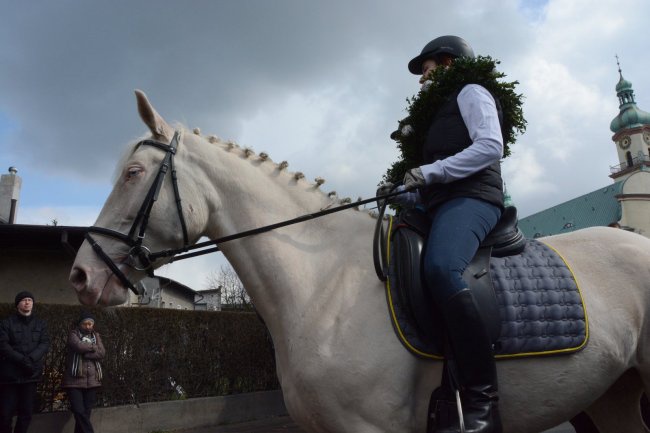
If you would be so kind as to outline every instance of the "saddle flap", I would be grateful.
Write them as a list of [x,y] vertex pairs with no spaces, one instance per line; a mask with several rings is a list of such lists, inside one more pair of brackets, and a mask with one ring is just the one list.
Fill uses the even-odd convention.
[[432,299],[428,290],[426,290],[422,276],[422,253],[424,246],[424,238],[413,225],[407,224],[400,217],[400,223],[393,232],[391,238],[391,243],[393,250],[391,274],[395,282],[395,294],[405,316],[411,318],[417,330],[421,333],[423,338],[442,342],[442,317]]
[[501,330],[501,318],[498,304],[490,274],[490,266],[491,248],[487,247],[485,248],[480,248],[466,269],[463,275],[463,279],[468,285],[473,295],[477,305],[479,313],[487,330],[492,342],[497,342],[500,336]]

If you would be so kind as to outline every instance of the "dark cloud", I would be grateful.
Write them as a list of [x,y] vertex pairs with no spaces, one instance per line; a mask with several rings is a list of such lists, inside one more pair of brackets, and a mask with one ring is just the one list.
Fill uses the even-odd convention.
[[132,91],[136,88],[144,89],[170,119],[205,120],[203,113],[209,113],[220,135],[237,136],[239,122],[259,107],[290,92],[298,92],[316,83],[345,77],[346,68],[363,50],[374,49],[388,55],[399,48],[391,28],[397,12],[387,1],[381,9],[375,2],[307,2],[290,0],[281,2],[257,1],[205,1],[162,3],[155,1],[124,1],[92,3],[80,1],[15,3],[6,7],[1,22],[4,43],[0,49],[3,63],[0,79],[3,88],[0,109],[19,129],[4,142],[8,152],[23,155],[28,162],[44,170],[73,170],[82,175],[105,173],[105,161],[114,160],[111,142],[129,140],[144,130],[135,115]]
[[[614,55],[619,54],[625,78],[633,82],[640,108],[650,111],[647,51],[649,4],[646,0],[586,0],[482,1],[474,0],[418,0],[403,2],[391,0],[201,0],[160,2],[156,0],[93,2],[78,0],[5,2],[0,19],[0,166],[17,165],[23,178],[23,195],[33,222],[47,223],[55,217],[68,224],[89,224],[93,205],[99,208],[110,187],[109,181],[123,145],[146,132],[137,115],[133,89],[143,89],[164,118],[268,152],[275,161],[289,159],[291,169],[303,171],[309,180],[321,175],[327,179],[325,188],[353,198],[370,195],[397,153],[388,135],[405,114],[406,98],[417,92],[417,78],[407,73],[406,64],[433,36],[455,33],[468,39],[477,53],[498,58],[509,80],[520,80],[518,90],[525,95],[529,131],[513,147],[513,155],[503,166],[509,191],[523,216],[587,193],[610,183],[609,166],[619,163],[608,125],[619,110],[614,88],[618,79]],[[196,272],[187,273],[192,278],[200,278]],[[202,280],[189,284],[200,288]]]
[[[345,170],[334,171],[347,185],[330,180],[332,187],[352,195],[369,195],[394,156],[394,144],[386,137],[404,114],[405,98],[417,92],[416,78],[408,74],[404,65],[431,38],[440,34],[459,34],[470,40],[477,53],[496,56],[510,79],[518,79],[525,95],[536,85],[557,98],[529,98],[527,116],[531,126],[519,145],[535,149],[536,161],[555,188],[570,197],[588,192],[579,190],[609,182],[605,173],[601,180],[582,181],[606,170],[611,153],[608,125],[591,125],[595,115],[600,123],[603,115],[583,108],[581,101],[566,102],[563,82],[556,68],[538,69],[539,59],[567,68],[566,79],[584,86],[597,102],[611,96],[611,118],[617,113],[614,53],[621,53],[624,75],[634,83],[640,107],[650,111],[650,83],[645,83],[647,66],[643,43],[648,37],[643,0],[628,0],[625,8],[609,0],[594,8],[587,2],[499,2],[491,4],[468,0],[394,2],[387,0],[309,2],[300,0],[180,1],[161,3],[155,0],[96,2],[73,0],[50,2],[42,0],[7,4],[0,19],[0,76],[1,162],[19,165],[22,174],[31,172],[90,183],[109,180],[122,145],[146,131],[137,116],[133,89],[143,89],[163,116],[229,139],[254,138],[256,142],[239,144],[270,150],[276,159],[298,158],[292,167],[317,175],[334,177],[319,170],[340,165],[356,167],[356,174],[341,175]],[[254,120],[284,109],[297,94],[311,103],[286,114],[283,123],[269,115],[263,129],[252,134]],[[311,112],[318,112],[323,119],[308,136],[290,136]],[[542,205],[532,190],[511,184],[512,193],[533,194],[533,198],[515,196],[531,210]],[[549,137],[565,145],[570,161],[561,161],[549,148]],[[319,101],[312,100],[328,88],[340,91],[329,99],[328,112],[319,111]],[[263,140],[274,128],[287,134],[286,142]],[[370,157],[371,163],[342,159]],[[363,115],[353,126],[340,124]],[[637,12],[616,16],[623,9]]]

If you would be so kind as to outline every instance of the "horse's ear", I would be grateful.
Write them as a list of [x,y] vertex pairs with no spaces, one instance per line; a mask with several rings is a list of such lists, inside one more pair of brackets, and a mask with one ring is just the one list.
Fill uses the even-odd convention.
[[174,132],[173,128],[169,126],[166,122],[157,112],[152,106],[144,92],[140,90],[135,90],[136,97],[137,101],[138,111],[142,120],[149,128],[155,139],[167,142],[172,139]]

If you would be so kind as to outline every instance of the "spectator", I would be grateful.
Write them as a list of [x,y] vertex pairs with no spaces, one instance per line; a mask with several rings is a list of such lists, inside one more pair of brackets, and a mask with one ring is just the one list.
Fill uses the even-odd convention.
[[44,358],[50,348],[50,342],[46,323],[33,314],[34,300],[33,294],[27,291],[22,291],[16,295],[15,300],[16,312],[0,322],[0,433],[11,433],[13,416],[17,415],[13,433],[26,433],[32,417],[37,384],[42,379]]
[[90,418],[92,410],[96,402],[96,390],[101,386],[102,376],[102,369],[99,361],[105,357],[105,349],[98,333],[94,331],[95,319],[89,312],[82,312],[80,319],[68,335],[66,363],[62,387],[66,389],[71,411],[75,418],[75,433],[94,433]]

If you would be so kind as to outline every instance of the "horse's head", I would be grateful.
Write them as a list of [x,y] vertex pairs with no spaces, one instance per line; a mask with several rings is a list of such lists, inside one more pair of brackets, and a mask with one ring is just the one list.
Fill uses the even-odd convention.
[[[182,168],[180,161],[187,152],[181,134],[168,125],[156,111],[142,92],[136,91],[139,114],[153,136],[149,139],[143,140],[134,145],[126,155],[118,169],[116,182],[95,224],[90,230],[76,257],[69,277],[81,303],[86,304],[116,305],[126,302],[128,289],[136,290],[134,284],[156,268],[169,261],[162,258],[151,260],[150,253],[170,248],[178,248],[196,240],[198,236],[189,234],[186,227],[191,222],[196,222],[198,205],[195,200],[196,192],[189,189],[190,168]],[[176,177],[185,178],[186,182],[176,181]]]

